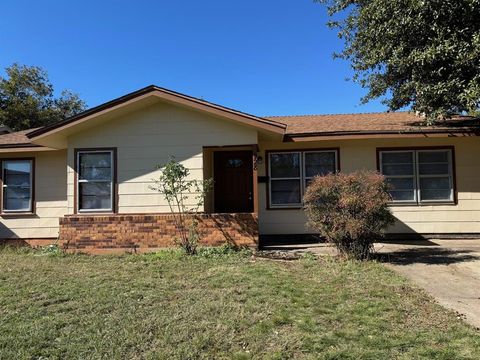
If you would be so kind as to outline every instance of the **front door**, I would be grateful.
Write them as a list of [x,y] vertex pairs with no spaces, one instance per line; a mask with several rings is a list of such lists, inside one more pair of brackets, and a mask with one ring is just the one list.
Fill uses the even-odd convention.
[[214,211],[218,213],[228,213],[249,212],[253,212],[253,160],[251,151],[219,151],[214,153]]

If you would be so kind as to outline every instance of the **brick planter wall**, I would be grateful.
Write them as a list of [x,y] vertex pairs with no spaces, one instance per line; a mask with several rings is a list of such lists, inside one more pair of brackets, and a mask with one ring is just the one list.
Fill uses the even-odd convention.
[[[66,250],[73,252],[98,253],[144,252],[153,251],[165,247],[173,246],[177,229],[172,214],[140,214],[130,215],[124,214],[122,215],[68,215],[60,219],[60,228],[59,239]],[[258,223],[256,214],[246,213],[238,214],[202,214],[196,215],[199,225],[202,245],[214,246],[229,243],[241,246],[258,247]]]

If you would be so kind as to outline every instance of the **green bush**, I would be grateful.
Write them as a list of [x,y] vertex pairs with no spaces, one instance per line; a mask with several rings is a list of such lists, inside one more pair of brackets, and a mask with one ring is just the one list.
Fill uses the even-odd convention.
[[375,172],[367,171],[361,171],[349,174],[333,174],[314,178],[308,187],[304,199],[304,208],[309,220],[309,225],[328,241],[334,244],[342,255],[357,259],[367,259],[373,250],[373,243],[381,238],[385,228],[394,223],[394,218],[388,206],[390,199],[388,188],[383,176]]
[[197,254],[202,257],[209,258],[223,257],[227,256],[236,255],[251,255],[251,251],[247,248],[238,247],[230,244],[224,244],[220,246],[210,247],[202,247],[198,248]]
[[64,254],[62,250],[58,244],[51,244],[39,248],[38,251],[39,254],[44,255],[58,256]]

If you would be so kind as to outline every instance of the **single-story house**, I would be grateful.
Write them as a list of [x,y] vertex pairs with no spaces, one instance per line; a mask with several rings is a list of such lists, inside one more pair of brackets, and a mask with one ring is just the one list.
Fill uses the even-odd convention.
[[387,233],[396,237],[480,237],[480,129],[478,120],[467,116],[459,116],[432,126],[425,126],[422,117],[409,112],[265,117],[255,116],[155,86],[149,86],[49,126],[0,135],[1,190],[0,205],[0,242],[21,242],[38,245],[58,240],[67,250],[88,252],[145,251],[171,245],[176,231],[164,197],[150,188],[159,173],[155,166],[165,163],[173,156],[190,170],[190,177],[197,179],[214,178],[214,185],[199,216],[203,244],[217,244],[228,241],[241,245],[258,246],[259,239],[270,239],[286,235],[294,241],[310,234],[302,208],[302,196],[310,179],[316,175],[339,171],[348,172],[360,169],[379,170],[393,186],[391,207],[397,220]]

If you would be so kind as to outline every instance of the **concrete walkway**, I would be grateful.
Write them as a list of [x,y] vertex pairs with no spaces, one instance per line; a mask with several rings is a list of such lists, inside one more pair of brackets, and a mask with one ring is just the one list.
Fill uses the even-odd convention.
[[[467,240],[439,240],[417,241],[401,241],[376,244],[376,250],[380,258],[387,266],[413,281],[417,285],[423,288],[437,300],[440,304],[461,314],[465,320],[474,326],[480,329],[480,240],[465,239]],[[275,246],[276,250],[293,250],[297,252],[313,252],[319,254],[335,254],[335,249],[325,244],[315,244],[311,245]]]

